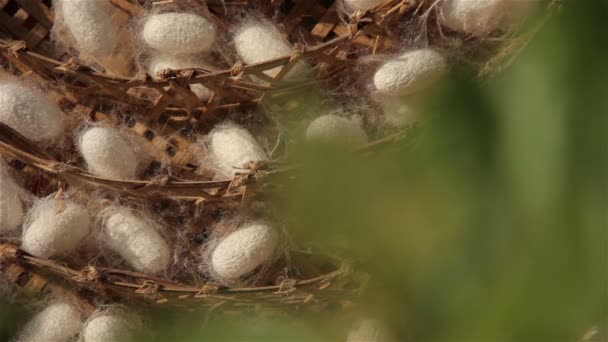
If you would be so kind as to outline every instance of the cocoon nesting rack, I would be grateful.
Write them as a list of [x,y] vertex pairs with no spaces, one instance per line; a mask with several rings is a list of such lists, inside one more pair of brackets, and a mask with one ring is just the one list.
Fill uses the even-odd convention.
[[[43,2],[17,2],[2,9],[0,62],[28,81],[41,82],[57,100],[23,82],[0,80],[0,121],[13,129],[0,125],[0,155],[26,165],[19,168],[28,190],[60,210],[44,210],[54,231],[75,231],[66,245],[61,241],[36,250],[27,242],[36,231],[36,219],[27,221],[20,250],[0,235],[0,247],[12,267],[21,267],[34,275],[48,273],[64,281],[70,289],[88,285],[97,301],[111,304],[108,298],[183,306],[183,302],[210,308],[237,308],[240,298],[249,303],[293,305],[321,308],[358,294],[358,275],[342,260],[319,253],[297,252],[279,244],[278,223],[272,217],[267,224],[248,223],[219,239],[209,258],[208,274],[180,266],[193,264],[223,215],[251,215],[238,209],[256,207],[264,190],[282,188],[264,180],[269,175],[284,171],[269,161],[276,140],[280,146],[282,131],[270,123],[267,106],[287,101],[302,89],[364,89],[344,96],[368,98],[370,87],[383,96],[398,97],[418,92],[448,70],[440,33],[430,30],[425,45],[405,39],[400,23],[417,24],[427,12],[441,23],[450,39],[461,39],[461,29],[440,18],[439,12],[449,15],[447,8],[417,1],[295,1],[289,7],[275,0],[262,7],[255,0],[225,7],[214,2],[203,8],[188,7],[197,2],[185,2],[177,8],[159,1],[145,8],[136,1],[90,1],[76,10],[62,1],[57,1],[57,33],[53,37],[79,52],[78,57],[52,43],[53,9]],[[77,240],[89,230],[125,262],[116,270],[102,256],[80,270],[82,263],[67,261],[58,264],[56,254],[77,250]],[[339,130],[363,148],[382,139],[347,117],[322,116],[310,126],[310,136],[333,136]],[[84,212],[72,215],[76,202],[45,197],[59,191],[77,192],[78,203],[94,218],[86,229]],[[247,264],[237,264],[242,254],[228,248],[235,241],[250,241],[252,257]],[[144,170],[140,168],[144,150],[130,146],[129,134],[137,135],[154,157]],[[486,71],[511,55],[495,42],[496,58],[475,61]],[[172,90],[174,85],[187,86],[198,96],[199,102]],[[120,202],[101,212],[92,204],[100,199]],[[14,231],[23,226],[18,215],[4,219]],[[16,196],[1,199],[0,205],[20,209]],[[361,73],[376,75],[362,84],[348,84]],[[162,69],[192,69],[162,77]],[[209,294],[231,294],[230,304]],[[65,117],[87,129],[81,131],[64,122]],[[110,323],[89,321],[87,330]],[[370,55],[386,63],[365,63]],[[187,241],[193,245],[178,248],[176,241]],[[62,317],[78,315],[64,308]],[[99,42],[88,47],[89,34]],[[409,63],[422,54],[424,62]],[[41,203],[28,210],[38,214]],[[480,38],[473,44],[493,44]],[[144,212],[126,208],[153,208]],[[132,61],[142,72],[136,76]],[[106,289],[116,296],[103,297]],[[356,11],[341,11],[347,5]],[[11,282],[18,283],[18,277],[10,276]],[[48,149],[49,142],[60,147]],[[162,230],[153,221],[163,222]],[[243,222],[259,222],[247,217]],[[21,203],[23,213],[29,205]],[[239,20],[247,12],[247,21]],[[113,24],[127,20],[124,26]]]

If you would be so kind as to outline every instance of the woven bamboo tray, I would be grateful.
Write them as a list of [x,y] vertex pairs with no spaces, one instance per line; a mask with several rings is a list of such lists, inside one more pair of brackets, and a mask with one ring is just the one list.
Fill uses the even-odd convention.
[[[233,64],[226,61],[220,71],[193,69],[172,71],[163,79],[153,79],[147,75],[117,76],[80,64],[68,55],[58,51],[49,39],[54,16],[48,0],[0,0],[0,63],[13,74],[43,82],[58,100],[63,111],[72,117],[115,125],[124,125],[147,142],[147,149],[155,158],[142,181],[120,181],[98,177],[65,161],[60,154],[35,145],[5,125],[0,124],[0,153],[22,172],[30,190],[40,196],[67,189],[100,190],[120,195],[127,201],[142,202],[169,208],[177,202],[199,212],[201,223],[212,224],[218,210],[235,210],[264,198],[264,193],[279,189],[274,176],[288,172],[292,168],[277,161],[252,165],[232,179],[212,180],[210,171],[197,163],[195,155],[205,153],[192,141],[193,134],[206,133],[235,110],[251,113],[237,118],[240,123],[254,125],[266,120],[264,113],[270,101],[275,104],[306,88],[330,86],[369,56],[398,52],[400,37],[399,23],[433,15],[428,1],[412,0],[391,0],[369,11],[346,18],[339,15],[336,2],[329,0],[236,0],[216,1],[188,0],[189,5],[206,6],[216,25],[221,28],[234,24],[234,14],[247,9],[253,9],[275,19],[281,26],[283,34],[295,45],[293,54],[251,65]],[[212,309],[233,307],[246,308],[262,303],[271,306],[322,309],[333,303],[344,305],[362,291],[365,277],[353,272],[346,261],[320,253],[312,256],[293,253],[290,266],[299,272],[289,272],[279,259],[258,283],[246,288],[225,288],[207,280],[193,284],[91,264],[81,267],[58,261],[37,258],[19,250],[15,242],[5,239],[0,246],[0,275],[34,295],[42,295],[49,291],[78,298],[86,312],[94,310],[93,304],[142,300],[165,305],[202,306]],[[539,28],[540,24],[526,32],[497,41],[482,41],[466,38],[478,53],[467,60],[484,77],[499,72],[508,65]],[[316,78],[305,82],[282,81],[283,76],[300,60],[304,58],[315,65]],[[407,131],[399,131],[373,141],[360,150],[370,151],[405,138]],[[114,5],[130,16],[138,16],[144,9],[137,0],[110,0]],[[427,35],[428,42],[440,42],[454,38],[458,33],[441,31],[430,24]],[[214,92],[208,101],[201,103],[187,87],[198,82]],[[262,72],[279,66],[283,68],[273,79]],[[163,172],[162,164],[171,166],[172,174]],[[255,83],[248,80],[249,75],[264,81]]]

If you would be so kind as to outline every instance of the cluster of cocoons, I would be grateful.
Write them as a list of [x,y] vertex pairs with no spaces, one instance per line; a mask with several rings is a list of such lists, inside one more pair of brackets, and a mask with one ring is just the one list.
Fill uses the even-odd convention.
[[466,32],[478,36],[483,36],[495,30],[519,24],[531,11],[539,0],[443,0],[439,5],[440,18],[443,25],[457,31]]
[[[216,70],[216,68],[202,60],[198,55],[174,55],[162,53],[160,54],[155,54],[149,59],[147,67],[147,72],[152,76],[156,78],[160,78],[163,71],[167,69],[177,70],[182,69],[197,68],[212,71]],[[200,84],[194,84],[189,87],[199,99],[203,100],[207,99],[211,96],[211,92],[207,88]]]
[[166,241],[154,227],[154,224],[134,213],[131,209],[123,207],[114,206],[107,209],[106,210],[102,231],[102,240],[108,247],[119,255],[132,267],[141,272],[154,274],[163,271],[169,264],[171,260],[171,251]]
[[90,172],[96,175],[107,178],[123,180],[135,178],[139,159],[130,141],[118,130],[114,128],[102,127],[94,127],[85,131],[79,139],[78,146]]
[[38,257],[46,258],[67,253],[74,250],[85,237],[89,234],[90,228],[90,219],[88,211],[83,207],[67,199],[59,200],[52,198],[45,198],[37,201],[28,214],[30,222],[25,228],[22,239],[22,249],[31,254]]
[[58,302],[48,306],[29,321],[23,329],[16,341],[20,342],[61,342],[68,341],[79,333],[83,324],[81,314],[75,307],[68,303],[64,302]]
[[62,0],[57,2],[57,7],[61,13],[65,24],[75,41],[77,49],[98,58],[106,57],[113,54],[119,42],[119,32],[118,25],[113,21],[113,17],[116,13],[116,8],[107,0]]
[[12,233],[18,231],[24,219],[24,213],[23,204],[20,195],[22,190],[9,173],[9,167],[1,157],[0,159],[0,234]]
[[186,54],[197,53],[208,50],[212,45],[215,40],[216,32],[212,22],[204,17],[190,13],[162,13],[151,15],[148,17],[144,25],[142,35],[143,39],[148,46],[159,51],[172,54]]
[[49,142],[58,140],[63,135],[63,121],[61,112],[57,105],[53,102],[43,93],[39,90],[14,81],[0,81],[0,122],[4,123],[25,137],[35,142]]
[[216,280],[225,283],[230,283],[251,272],[256,268],[269,260],[274,253],[279,241],[279,237],[277,232],[273,228],[266,224],[258,222],[252,222],[244,225],[222,239],[213,251],[211,258],[212,274]]
[[[237,53],[243,62],[250,64],[260,63],[277,58],[291,55],[293,51],[292,46],[283,37],[279,29],[271,23],[266,21],[249,21],[242,25],[236,32],[234,36],[234,46]],[[308,68],[304,63],[298,61],[288,73],[290,77],[300,76],[306,73]],[[273,77],[277,75],[282,67],[277,67],[264,71],[266,75]]]
[[368,138],[359,121],[352,119],[348,119],[337,115],[329,114],[320,117],[312,121],[309,125],[306,131],[306,139],[309,141],[336,143],[348,145],[361,145],[368,142]]
[[211,131],[208,138],[210,151],[211,155],[220,174],[229,177],[233,176],[238,172],[244,170],[242,169],[248,162],[256,162],[269,160],[269,156],[252,135],[244,128],[235,124],[227,123],[218,126]]
[[126,319],[122,315],[107,313],[93,316],[87,321],[81,334],[83,342],[116,342],[121,341],[128,337],[131,330],[127,323]]

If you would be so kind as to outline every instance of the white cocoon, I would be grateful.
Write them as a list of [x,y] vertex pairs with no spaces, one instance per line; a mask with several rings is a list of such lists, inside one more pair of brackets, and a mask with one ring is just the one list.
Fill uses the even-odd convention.
[[137,216],[130,209],[122,207],[112,207],[108,211],[103,227],[102,239],[111,249],[122,257],[127,263],[140,272],[149,273],[158,273],[165,269],[168,265],[171,259],[171,253],[168,245],[164,238],[155,230],[152,223]]
[[79,149],[87,165],[90,172],[99,176],[118,180],[131,179],[135,178],[138,163],[138,159],[134,149],[130,142],[122,136],[119,130],[113,128],[99,127],[93,127],[86,131],[79,140]]
[[79,50],[90,54],[98,58],[111,55],[120,41],[118,28],[114,23],[112,18],[116,10],[109,0],[62,0],[60,7],[65,24],[71,33]]
[[[176,70],[180,69],[199,68],[214,71],[216,68],[205,62],[195,55],[174,55],[161,53],[152,56],[148,63],[147,71],[151,76],[160,78],[160,74],[163,70],[168,69]],[[189,86],[199,99],[208,99],[211,95],[211,91],[201,84],[194,84]]]
[[389,1],[387,0],[344,0],[344,4],[346,8],[353,11],[358,10],[360,10],[364,11],[370,9],[383,3]]
[[538,0],[443,0],[439,6],[440,19],[444,25],[454,30],[466,32],[479,36],[486,34],[494,30],[499,28],[517,24],[524,19],[538,2]]
[[211,255],[212,275],[222,282],[229,282],[235,280],[252,271],[257,267],[267,261],[273,254],[277,246],[279,239],[278,233],[272,228],[266,224],[253,222],[245,225],[234,232],[226,236],[216,247]]
[[63,134],[63,124],[61,110],[45,94],[38,90],[12,81],[0,81],[0,122],[9,126],[27,138],[35,142],[46,142],[56,140]]
[[76,248],[81,241],[90,232],[90,217],[88,211],[83,207],[69,200],[65,199],[60,204],[58,200],[51,198],[46,198],[38,201],[32,208],[30,212],[29,225],[25,228],[22,239],[22,249],[27,252],[35,256],[45,258],[57,255],[69,253]]
[[87,321],[82,333],[83,342],[117,342],[123,340],[128,334],[130,329],[123,316],[114,314],[103,314],[94,317]]
[[163,13],[149,16],[146,21],[143,28],[143,39],[151,48],[171,54],[179,54],[196,53],[208,50],[215,40],[216,32],[212,22],[205,18],[195,14],[187,13]]
[[408,95],[421,90],[429,86],[435,82],[445,73],[447,66],[445,59],[441,54],[431,49],[421,49],[409,51],[400,56],[388,61],[377,70],[374,76],[374,85],[380,94],[399,96],[402,95]]
[[23,204],[19,195],[21,188],[15,183],[8,170],[9,167],[1,157],[0,159],[0,234],[8,233],[17,231],[20,226],[23,222],[24,218]]
[[[291,45],[283,38],[279,29],[269,22],[264,21],[262,22],[249,22],[240,27],[234,36],[234,45],[237,53],[244,63],[253,64],[267,61],[272,59],[291,55],[293,50]],[[288,73],[289,76],[295,76],[303,74],[307,71],[307,66],[299,61]],[[278,67],[263,71],[268,75],[273,77],[279,72],[282,67]]]
[[367,143],[368,139],[367,135],[358,122],[346,118],[331,114],[316,118],[307,128],[306,135],[307,140],[312,141],[335,142],[335,143],[359,145]]
[[269,156],[250,133],[245,129],[235,124],[224,124],[215,128],[209,135],[210,151],[218,170],[225,176],[234,176],[243,166],[249,162],[255,162],[268,160]]
[[79,311],[71,305],[63,302],[59,302],[49,306],[39,313],[30,321],[25,326],[18,339],[19,342],[64,342],[68,341],[80,331],[83,323]]

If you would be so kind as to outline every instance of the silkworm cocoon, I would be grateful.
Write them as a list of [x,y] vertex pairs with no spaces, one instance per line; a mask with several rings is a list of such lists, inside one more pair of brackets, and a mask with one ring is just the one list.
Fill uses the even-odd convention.
[[64,302],[59,302],[49,306],[35,316],[32,320],[27,323],[18,339],[19,342],[67,342],[80,331],[83,324],[80,313],[76,308],[69,304]]
[[118,24],[116,26],[112,18],[116,10],[109,0],[63,0],[59,6],[61,11],[64,22],[71,33],[79,50],[97,57],[102,57],[111,55],[117,46],[120,40]]
[[164,238],[156,231],[151,223],[134,214],[129,208],[113,207],[109,209],[103,227],[103,240],[109,247],[123,258],[127,263],[140,272],[149,273],[158,273],[165,269],[168,265],[171,259],[171,253],[168,245]]
[[255,162],[269,160],[269,156],[250,133],[246,129],[234,124],[225,124],[216,128],[210,133],[209,140],[211,153],[218,169],[224,176],[233,176],[248,162]]
[[443,24],[451,29],[470,33],[478,36],[486,34],[496,29],[516,24],[526,17],[539,0],[445,0],[440,3],[439,8],[440,18]]
[[159,14],[151,15],[146,21],[143,28],[143,39],[151,48],[168,53],[175,54],[179,54],[196,53],[208,50],[215,40],[216,32],[212,22],[205,18],[195,14],[187,13],[163,13]]
[[83,342],[115,342],[122,341],[129,334],[130,330],[125,318],[120,315],[112,314],[102,314],[94,317],[87,321],[82,333]]
[[306,138],[310,141],[314,141],[335,142],[339,143],[359,145],[367,143],[368,139],[367,135],[358,122],[342,117],[331,114],[319,117],[310,123],[306,132]]
[[408,52],[387,62],[378,69],[374,76],[374,85],[380,94],[392,95],[396,96],[412,94],[429,86],[438,80],[443,75],[447,68],[446,62],[443,56],[434,50],[430,49],[420,49]]
[[278,233],[272,228],[266,224],[253,222],[245,225],[234,232],[226,236],[216,247],[213,252],[211,257],[212,273],[219,281],[230,281],[235,280],[252,271],[257,267],[267,261],[273,254],[277,246],[279,239]]
[[344,0],[344,4],[346,8],[353,11],[360,10],[364,11],[372,8],[381,4],[385,2],[387,2],[387,0]]
[[20,189],[11,176],[8,171],[8,166],[2,158],[0,158],[0,234],[8,233],[17,231],[20,226],[23,222],[24,218],[23,204],[19,195]]
[[[192,55],[182,55],[156,54],[148,61],[148,73],[154,77],[159,77],[161,72],[166,69],[171,69],[176,70],[180,69],[197,68],[205,69],[212,71],[216,68]],[[208,99],[212,94],[210,90],[200,84],[194,84],[189,86],[199,99]]]
[[11,81],[0,81],[0,122],[9,126],[27,138],[35,142],[46,142],[56,140],[63,134],[63,124],[61,110],[48,97],[39,90]]
[[88,211],[83,207],[67,199],[59,201],[52,198],[43,199],[36,203],[29,213],[31,221],[24,231],[22,239],[22,249],[35,256],[44,258],[67,253],[75,249],[81,241],[90,232],[90,219]]
[[[292,46],[283,38],[279,29],[268,22],[248,22],[239,28],[234,36],[234,45],[237,53],[244,63],[253,64],[267,61],[272,59],[291,55],[293,51]],[[288,73],[289,76],[301,75],[307,71],[306,65],[299,61]],[[279,72],[282,67],[278,67],[263,71],[268,75],[273,77]]]
[[135,178],[138,163],[138,159],[134,149],[128,140],[123,137],[117,129],[102,127],[93,127],[86,131],[79,140],[79,149],[87,165],[90,172],[103,177],[122,180]]

